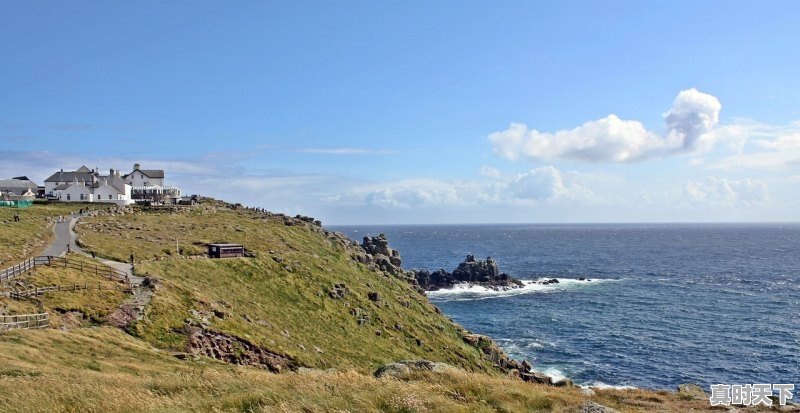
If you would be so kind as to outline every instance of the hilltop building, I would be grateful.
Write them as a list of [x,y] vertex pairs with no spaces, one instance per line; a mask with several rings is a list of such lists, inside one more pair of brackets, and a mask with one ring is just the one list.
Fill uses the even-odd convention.
[[123,177],[126,183],[132,187],[132,199],[137,202],[177,204],[181,197],[181,190],[176,187],[164,184],[165,173],[164,170],[148,169],[141,169],[141,165],[137,163],[133,165],[133,171]]
[[122,178],[119,171],[110,168],[109,175],[100,175],[98,171],[83,166],[75,171],[58,171],[45,180],[45,193],[48,197],[65,202],[92,202],[113,203],[119,205],[127,205],[132,203],[131,188]]

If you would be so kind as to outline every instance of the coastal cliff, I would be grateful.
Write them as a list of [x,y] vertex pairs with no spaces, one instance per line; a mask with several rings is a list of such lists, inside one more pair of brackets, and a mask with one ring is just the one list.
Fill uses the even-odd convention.
[[[490,337],[471,332],[449,319],[424,296],[424,289],[436,286],[438,281],[419,282],[418,272],[403,270],[400,253],[390,247],[385,236],[371,237],[360,243],[325,228],[313,218],[273,213],[206,199],[197,207],[153,209],[135,207],[87,215],[76,226],[81,245],[101,257],[123,261],[135,254],[137,274],[147,278],[152,297],[141,318],[118,328],[106,317],[124,298],[121,292],[91,294],[66,292],[39,297],[57,329],[0,333],[0,354],[3,358],[0,391],[17,397],[0,403],[2,411],[272,411],[585,411],[595,403],[622,409],[631,406],[678,411],[701,409],[708,400],[686,400],[668,394],[637,390],[622,395],[616,390],[597,390],[589,394],[565,381],[557,382],[532,370],[531,362],[512,360]],[[457,281],[480,283],[509,282],[494,261],[471,258],[443,278],[445,286]],[[36,270],[25,281],[33,285],[92,283],[94,274],[73,274],[56,268]],[[223,241],[244,244],[248,256],[229,259],[208,259],[204,244]],[[6,300],[10,307],[22,305]]]

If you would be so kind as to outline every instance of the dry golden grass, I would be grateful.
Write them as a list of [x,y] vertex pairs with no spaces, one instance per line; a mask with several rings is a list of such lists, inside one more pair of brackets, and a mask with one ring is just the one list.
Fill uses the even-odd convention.
[[[181,361],[115,329],[105,327],[73,330],[68,332],[55,330],[19,331],[0,335],[0,411],[11,412],[388,412],[573,412],[589,398],[575,389],[554,388],[480,374],[457,372],[420,374],[407,380],[379,379],[354,371],[327,372],[315,371],[275,375],[262,370],[225,365],[206,359]],[[675,395],[636,390],[632,391],[602,391],[594,399],[599,403],[625,411],[707,411],[707,402],[679,400]]]
[[[97,275],[89,269],[97,265],[103,265],[84,256],[72,253],[66,257],[74,264],[84,263],[85,271],[69,267],[64,267],[55,264],[51,266],[37,266],[35,270],[26,273],[21,276],[3,283],[0,287],[5,290],[13,288],[17,283],[33,287],[64,286],[78,285],[88,287],[88,289],[72,291],[49,292],[37,297],[43,305],[43,311],[50,313],[51,317],[51,327],[62,327],[63,314],[68,313],[69,323],[74,324],[75,320],[90,323],[102,323],[104,318],[116,310],[125,298],[127,294],[117,289],[126,287],[122,284]],[[36,305],[29,301],[20,301],[0,297],[0,313],[4,309],[10,314],[26,314],[40,311]]]

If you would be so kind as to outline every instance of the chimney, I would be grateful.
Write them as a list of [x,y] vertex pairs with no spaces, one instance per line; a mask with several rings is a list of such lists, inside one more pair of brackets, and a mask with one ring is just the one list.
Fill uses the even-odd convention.
[[115,175],[115,170],[112,168],[111,167],[109,174],[111,176]]
[[140,165],[139,163],[135,163],[133,166],[133,169],[134,171],[140,169]]

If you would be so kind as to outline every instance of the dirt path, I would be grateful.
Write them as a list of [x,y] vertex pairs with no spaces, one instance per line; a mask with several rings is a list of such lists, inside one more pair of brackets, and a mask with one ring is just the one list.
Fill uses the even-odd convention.
[[[109,317],[110,322],[120,328],[125,328],[133,322],[142,320],[144,317],[145,309],[151,300],[154,291],[148,286],[144,285],[145,278],[135,274],[133,266],[129,263],[125,263],[101,258],[94,258],[95,260],[124,273],[128,275],[132,289],[132,295],[126,299],[117,311]],[[78,234],[74,231],[75,226],[82,216],[74,214],[66,224],[70,248],[72,252],[79,253],[91,257],[91,254],[87,253],[77,245]],[[64,245],[66,250],[66,240],[60,240]]]

